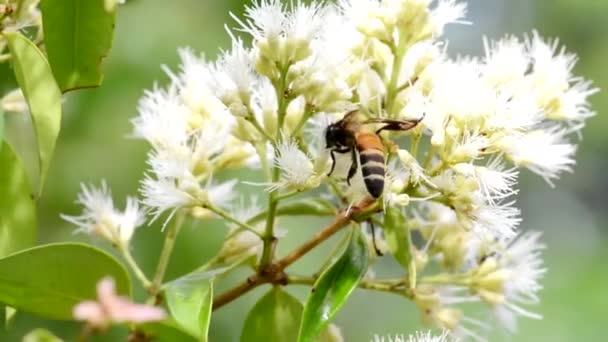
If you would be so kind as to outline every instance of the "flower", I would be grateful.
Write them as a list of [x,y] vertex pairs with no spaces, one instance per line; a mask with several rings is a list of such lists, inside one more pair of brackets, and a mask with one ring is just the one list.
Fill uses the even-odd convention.
[[424,332],[418,331],[413,335],[410,334],[407,338],[403,334],[399,335],[391,336],[386,336],[388,337],[382,336],[374,335],[372,342],[446,342],[451,341],[456,342],[458,339],[449,339],[449,331],[445,330],[438,336],[433,335],[431,331]]
[[510,332],[515,332],[517,328],[516,321],[517,316],[521,316],[536,319],[542,319],[541,315],[529,311],[523,307],[539,303],[538,291],[543,287],[538,283],[546,272],[540,252],[546,247],[539,241],[541,234],[537,232],[527,232],[509,240],[505,245],[504,250],[488,257],[475,270],[473,287],[484,301],[491,305],[494,313],[500,323]]
[[162,320],[166,318],[166,314],[163,309],[147,305],[133,303],[128,299],[117,295],[114,280],[110,277],[105,277],[98,282],[97,287],[97,301],[83,301],[76,305],[73,310],[73,317],[77,320],[86,322],[96,328],[103,329],[114,323],[122,323],[126,322],[137,323],[142,323]]
[[268,188],[269,191],[280,188],[286,187],[298,190],[318,186],[319,182],[318,178],[314,171],[311,159],[308,155],[301,151],[297,144],[293,139],[285,138],[278,143],[274,163],[281,171],[281,176],[279,181]]
[[556,126],[548,129],[538,129],[519,136],[509,136],[502,139],[499,144],[501,148],[505,153],[507,157],[513,161],[516,165],[525,167],[542,177],[549,185],[554,186],[553,180],[558,178],[561,172],[572,172],[572,167],[575,163],[574,154],[576,151],[576,146],[570,143],[565,139],[566,131]]
[[102,181],[101,187],[97,188],[91,185],[81,184],[81,191],[78,195],[77,203],[81,204],[84,208],[82,214],[78,216],[60,215],[63,219],[79,227],[78,232],[84,232],[97,235],[121,248],[127,248],[130,241],[136,228],[142,225],[145,221],[146,212],[139,207],[139,203],[137,199],[132,197],[127,197],[126,209],[122,212],[114,208],[114,204],[109,190],[105,181]]

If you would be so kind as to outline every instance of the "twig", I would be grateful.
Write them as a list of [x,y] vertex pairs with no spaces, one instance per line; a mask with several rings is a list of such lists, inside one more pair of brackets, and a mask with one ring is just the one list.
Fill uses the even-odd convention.
[[219,309],[221,307],[229,303],[244,294],[265,283],[262,278],[261,278],[256,275],[248,277],[246,281],[222,294],[214,298],[213,305],[213,310]]
[[307,253],[312,249],[330,237],[344,227],[354,218],[364,217],[380,209],[375,201],[365,199],[355,207],[351,208],[350,212],[342,212],[338,214],[332,222],[320,231],[311,239],[306,242],[276,263],[272,263],[265,266],[261,265],[257,274],[249,277],[246,281],[222,294],[215,298],[213,304],[213,311],[232,301],[256,287],[262,284],[267,283],[285,285],[287,281],[287,277],[284,273],[284,269],[288,267]]

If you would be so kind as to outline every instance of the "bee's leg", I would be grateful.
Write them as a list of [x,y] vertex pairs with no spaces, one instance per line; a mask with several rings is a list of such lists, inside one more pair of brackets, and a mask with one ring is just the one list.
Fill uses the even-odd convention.
[[382,256],[383,254],[378,247],[376,243],[375,227],[372,221],[373,220],[369,220],[367,221],[371,228],[372,237],[372,241],[373,245],[375,251],[378,256]]
[[332,164],[330,171],[327,175],[329,177],[333,172],[334,171],[336,162],[335,155],[334,153],[339,153],[343,154],[349,152],[351,149],[347,147],[345,148],[336,148],[331,150],[330,153]]
[[335,154],[334,155],[335,151],[331,149],[330,154],[332,162],[332,164],[329,173],[328,172],[327,177],[329,177],[333,172],[335,168],[336,163]]
[[358,166],[357,159],[357,153],[355,149],[353,147],[352,152],[352,160],[350,168],[348,174],[347,179],[347,183],[350,187],[351,184],[350,183],[351,178],[356,174]]

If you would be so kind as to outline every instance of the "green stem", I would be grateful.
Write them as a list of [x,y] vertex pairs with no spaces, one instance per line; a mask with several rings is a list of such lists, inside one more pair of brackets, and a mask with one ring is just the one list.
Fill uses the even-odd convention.
[[449,275],[439,274],[441,275],[430,276],[421,278],[417,281],[420,283],[429,284],[452,285],[457,285],[469,287],[471,285],[471,281],[467,274],[457,275]]
[[274,140],[266,131],[260,124],[257,119],[253,113],[249,113],[251,114],[247,117],[247,121],[249,121],[263,137],[274,145]]
[[249,231],[255,234],[261,238],[262,236],[254,227],[247,223],[239,220],[220,208],[216,207],[211,204],[206,204],[204,207],[214,213],[223,218],[227,221],[235,224],[241,228]]
[[124,246],[119,248],[120,251],[127,264],[131,269],[135,275],[139,280],[144,288],[148,288],[152,285],[150,281],[145,274],[138,265],[129,250],[128,246]]
[[404,42],[400,41],[398,46],[395,46],[394,43],[390,44],[391,51],[393,55],[393,59],[392,70],[388,86],[387,85],[386,105],[386,109],[390,117],[395,117],[393,110],[393,106],[395,98],[399,91],[397,84],[401,70],[402,63],[403,57],[409,45]]
[[184,212],[179,211],[176,214],[173,222],[169,227],[165,236],[164,244],[161,253],[155,274],[149,289],[149,300],[154,300],[160,291],[162,282],[174,247],[177,235],[183,223],[185,216]]
[[[274,226],[279,199],[278,188],[269,193],[268,198],[268,214],[264,232],[262,237],[263,243],[263,247],[262,256],[260,262],[260,269],[262,269],[272,262],[274,251],[275,241],[274,232]],[[287,64],[284,68],[281,69],[281,76],[279,82],[275,86],[278,103],[277,121],[278,125],[277,126],[276,140],[277,142],[280,138],[286,112],[287,103],[285,95],[287,74],[291,64]],[[274,183],[278,182],[280,178],[280,170],[277,165],[273,165],[271,182]]]
[[[273,230],[278,206],[278,202],[277,198],[278,194],[278,190],[273,190],[269,195],[268,199],[269,203],[268,208],[268,214],[266,223],[264,233],[262,237],[263,243],[263,250],[260,265],[262,268],[269,264],[272,260],[274,248],[275,240],[274,234]],[[273,169],[272,179],[273,183],[277,182],[279,180],[280,172],[279,168],[275,166]]]
[[[367,280],[363,279],[358,285],[359,288],[383,292],[391,293],[404,296],[409,298],[413,298],[413,292],[410,290],[401,286],[395,286],[389,283],[386,283],[381,280]],[[291,275],[287,275],[287,284],[302,285],[314,285],[317,279],[316,277],[301,276]]]
[[295,136],[299,136],[300,132],[303,128],[306,123],[314,113],[312,110],[308,109],[304,114],[294,129],[292,133],[292,136],[297,137]]
[[431,145],[431,146],[427,151],[425,159],[423,163],[423,167],[424,169],[428,169],[429,168],[435,154],[437,150],[437,148],[435,145]]
[[417,154],[419,143],[421,139],[421,134],[419,133],[414,133],[412,136],[412,142],[411,146],[410,153],[413,157],[413,158],[417,160]]

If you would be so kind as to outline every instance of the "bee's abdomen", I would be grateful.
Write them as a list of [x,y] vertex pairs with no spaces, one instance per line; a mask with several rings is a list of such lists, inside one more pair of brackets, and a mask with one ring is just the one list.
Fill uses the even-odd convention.
[[372,197],[377,198],[381,196],[383,192],[384,186],[385,171],[384,156],[381,141],[375,134],[360,134],[362,135],[357,137],[357,148],[359,152],[360,163],[365,184],[368,191]]

